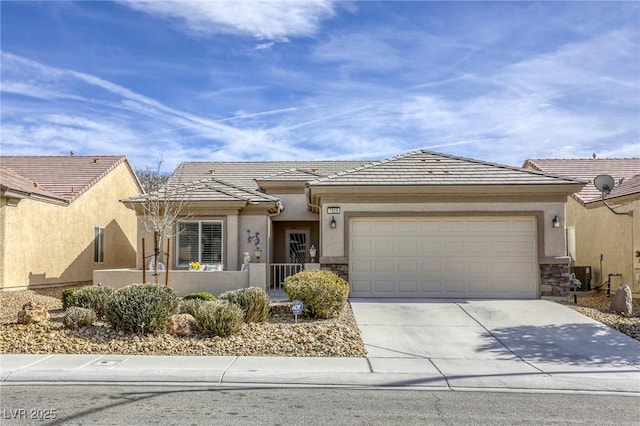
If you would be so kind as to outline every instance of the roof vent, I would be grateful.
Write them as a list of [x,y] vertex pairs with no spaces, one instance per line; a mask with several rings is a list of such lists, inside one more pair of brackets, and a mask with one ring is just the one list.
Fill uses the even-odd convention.
[[99,162],[99,158],[93,158],[92,161],[95,165],[97,163]]
[[33,185],[35,188],[38,188],[39,186],[38,182],[34,182]]
[[210,169],[209,172],[209,174],[214,175],[215,175],[215,169]]

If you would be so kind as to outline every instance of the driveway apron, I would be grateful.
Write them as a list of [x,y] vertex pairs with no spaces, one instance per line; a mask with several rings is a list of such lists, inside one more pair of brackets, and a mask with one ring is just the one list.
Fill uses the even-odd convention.
[[577,369],[608,366],[640,368],[640,342],[555,302],[540,300],[486,300],[404,299],[351,299],[351,305],[369,358],[418,358],[447,361],[447,365],[469,366],[482,364],[487,365],[499,361],[518,361],[541,371]]

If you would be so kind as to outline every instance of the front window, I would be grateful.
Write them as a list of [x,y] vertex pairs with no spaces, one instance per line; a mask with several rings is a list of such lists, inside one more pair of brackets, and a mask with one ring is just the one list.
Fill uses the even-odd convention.
[[94,262],[99,263],[104,262],[104,228],[96,226],[94,229]]
[[178,266],[188,266],[189,263],[197,261],[203,264],[223,264],[223,256],[222,221],[188,221],[178,223],[177,228]]

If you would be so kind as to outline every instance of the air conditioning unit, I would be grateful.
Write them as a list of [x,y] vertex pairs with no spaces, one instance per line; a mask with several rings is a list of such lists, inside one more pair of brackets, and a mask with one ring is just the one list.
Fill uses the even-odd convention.
[[575,278],[581,282],[582,284],[581,290],[586,291],[591,291],[592,269],[590,266],[575,266],[570,268],[570,273],[575,274]]

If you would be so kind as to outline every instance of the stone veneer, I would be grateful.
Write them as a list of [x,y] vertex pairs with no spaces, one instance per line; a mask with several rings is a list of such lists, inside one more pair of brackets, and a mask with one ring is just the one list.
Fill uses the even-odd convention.
[[570,268],[569,263],[556,263],[552,264],[540,264],[540,292],[541,296],[566,296],[569,292]]
[[348,281],[349,269],[348,264],[322,264],[321,267],[322,270],[328,270],[332,272],[342,278]]

